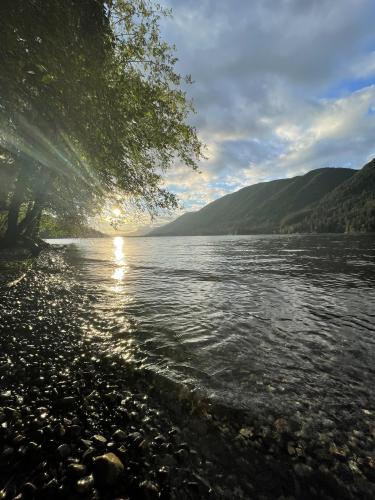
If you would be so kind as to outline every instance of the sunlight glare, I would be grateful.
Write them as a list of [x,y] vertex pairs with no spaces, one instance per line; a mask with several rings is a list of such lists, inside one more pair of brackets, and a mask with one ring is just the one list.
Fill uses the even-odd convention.
[[126,272],[126,261],[124,252],[123,248],[124,244],[124,240],[123,237],[114,237],[113,242],[114,260],[118,267],[117,267],[111,277],[118,282],[122,281],[124,280],[124,276]]
[[122,267],[118,267],[114,272],[112,276],[113,279],[117,281],[122,281],[124,278],[125,273],[125,269]]
[[121,263],[124,259],[123,244],[124,242],[122,237],[115,237],[113,240],[114,250],[114,254],[115,260],[117,263]]

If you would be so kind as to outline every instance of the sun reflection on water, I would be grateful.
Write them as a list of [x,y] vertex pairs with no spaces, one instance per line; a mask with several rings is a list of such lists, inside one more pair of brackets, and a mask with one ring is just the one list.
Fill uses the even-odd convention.
[[123,252],[124,239],[121,237],[114,237],[113,240],[114,251],[115,261],[117,262],[121,262],[124,258],[124,250]]
[[124,237],[113,237],[113,243],[114,261],[118,267],[113,271],[112,278],[118,282],[123,281],[127,270],[127,265],[124,250]]

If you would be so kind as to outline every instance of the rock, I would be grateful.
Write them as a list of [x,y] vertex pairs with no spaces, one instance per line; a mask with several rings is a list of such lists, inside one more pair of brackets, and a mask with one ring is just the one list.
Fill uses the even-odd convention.
[[85,447],[86,448],[90,448],[92,445],[93,444],[91,440],[82,439],[80,440],[81,442]]
[[189,456],[189,452],[184,448],[182,448],[176,452],[175,455],[177,459],[181,462],[182,462],[186,461]]
[[312,472],[312,468],[306,464],[300,463],[298,463],[294,465],[294,470],[297,476],[302,477],[309,476]]
[[65,435],[66,431],[64,427],[61,423],[58,423],[53,429],[53,433],[58,437],[63,437]]
[[6,446],[3,450],[1,455],[3,458],[7,458],[13,455],[14,453],[14,448],[12,447]]
[[144,439],[142,434],[138,432],[130,433],[128,437],[131,439],[133,445],[136,447],[137,447],[142,443]]
[[293,443],[289,442],[287,445],[287,448],[288,454],[292,456],[296,454],[296,450],[295,447]]
[[54,405],[56,408],[65,409],[73,409],[76,403],[76,398],[72,396],[66,396],[68,397],[64,397],[56,401]]
[[286,419],[284,418],[279,418],[274,421],[274,426],[277,432],[281,434],[281,433],[285,433],[289,431],[289,425]]
[[127,450],[123,444],[116,449],[115,454],[119,456],[120,459],[124,458],[127,454]]
[[245,428],[241,428],[239,432],[239,435],[245,438],[251,438],[253,435],[253,428],[249,428],[243,427]]
[[58,492],[59,486],[57,480],[53,478],[43,487],[43,491],[46,497],[49,498],[53,499],[58,498]]
[[118,442],[122,442],[126,440],[127,436],[127,435],[123,430],[119,429],[115,431],[112,437],[114,441]]
[[159,468],[157,472],[158,475],[161,480],[165,480],[169,477],[170,471],[168,467],[167,466],[163,466]]
[[121,461],[114,453],[108,453],[101,456],[95,457],[93,464],[93,470],[95,482],[100,485],[112,485],[116,483],[124,470],[124,467]]
[[29,443],[20,447],[18,451],[21,454],[19,455],[27,456],[31,457],[30,456],[35,454],[39,448],[37,443],[33,442],[29,442]]
[[92,461],[94,457],[97,452],[94,448],[90,447],[83,453],[82,459],[85,464],[90,464]]
[[67,433],[71,436],[75,438],[79,437],[81,434],[82,430],[80,426],[78,425],[71,425],[71,426],[67,428]]
[[36,494],[37,490],[36,486],[32,483],[30,482],[28,482],[24,484],[21,490],[22,494],[22,498],[26,499],[30,499],[34,498],[35,494]]
[[7,407],[3,408],[4,413],[7,418],[12,419],[16,419],[18,416],[18,411],[15,409],[10,407]]
[[71,449],[69,445],[65,443],[63,444],[61,444],[57,449],[58,456],[59,454],[61,458],[67,458],[71,453]]
[[73,463],[69,464],[67,468],[67,475],[73,478],[78,478],[83,477],[86,471],[86,467],[82,464]]
[[96,434],[98,435],[94,435],[91,439],[94,445],[98,446],[99,447],[105,447],[106,443],[107,445],[107,440],[104,436],[100,435]]
[[172,455],[168,454],[165,455],[157,458],[160,465],[161,466],[173,467],[177,465],[177,461],[176,460]]
[[86,493],[92,490],[94,486],[94,479],[92,475],[89,475],[77,481],[76,488],[76,490],[80,493]]
[[140,497],[146,499],[144,500],[149,500],[159,498],[159,486],[155,483],[151,481],[143,481],[139,486],[141,493],[142,497]]
[[122,400],[121,396],[115,392],[111,392],[104,395],[104,398],[109,406],[114,406]]
[[13,444],[17,446],[22,444],[26,441],[26,437],[20,434],[18,434],[14,437],[13,442]]

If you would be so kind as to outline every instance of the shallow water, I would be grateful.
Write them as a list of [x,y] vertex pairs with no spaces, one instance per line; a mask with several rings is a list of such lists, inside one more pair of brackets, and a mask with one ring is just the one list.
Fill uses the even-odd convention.
[[139,359],[143,367],[184,387],[191,387],[210,399],[234,408],[285,414],[300,412],[340,419],[340,412],[354,409],[367,415],[374,411],[375,364],[375,237],[348,235],[304,236],[245,236],[81,239],[52,241],[58,244],[69,244],[68,257],[74,268],[83,295],[89,297],[90,310],[86,311],[86,333],[103,342],[103,348],[114,350],[126,360]]

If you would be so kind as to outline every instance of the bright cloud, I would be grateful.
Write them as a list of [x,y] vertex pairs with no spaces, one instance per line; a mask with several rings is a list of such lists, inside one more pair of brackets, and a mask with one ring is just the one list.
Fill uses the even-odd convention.
[[199,174],[178,166],[167,174],[166,185],[179,196],[184,211],[196,209],[229,192],[257,182],[295,175],[324,166],[346,166],[359,167],[375,154],[375,17],[375,5],[373,0],[267,0],[200,0],[161,0],[164,5],[173,9],[174,19],[162,21],[162,35],[177,47],[178,69],[182,74],[191,74],[195,83],[186,90],[194,102],[197,112],[192,121],[207,147],[207,160],[201,162]]

